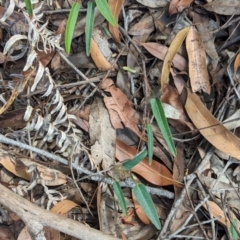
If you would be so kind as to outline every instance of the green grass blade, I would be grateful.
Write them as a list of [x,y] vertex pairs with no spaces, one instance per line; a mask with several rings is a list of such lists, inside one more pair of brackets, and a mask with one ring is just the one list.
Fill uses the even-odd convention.
[[153,136],[152,125],[150,124],[147,125],[147,129],[148,145],[148,154],[149,162],[150,166],[152,164],[153,152]]
[[147,216],[150,220],[155,226],[158,230],[161,230],[161,224],[158,217],[155,206],[150,195],[143,184],[139,183],[141,184],[137,184],[133,189],[133,192],[137,200],[143,209]]
[[176,155],[176,150],[172,136],[167,120],[165,116],[164,110],[160,100],[157,98],[152,98],[150,101],[151,106],[153,114],[157,122],[158,126],[169,149],[171,153],[175,158]]
[[115,27],[117,26],[117,24],[113,15],[106,0],[95,0],[97,7],[100,12],[103,16],[109,23]]
[[125,170],[129,171],[131,169],[140,162],[147,156],[148,152],[145,150],[142,151],[135,156],[134,158],[123,163],[122,166],[123,166]]
[[135,72],[136,74],[136,70],[130,68],[126,66],[121,67],[123,68],[123,70],[127,71],[134,74]]
[[70,53],[71,46],[74,30],[77,20],[80,8],[80,4],[76,2],[75,2],[72,7],[67,21],[65,36],[65,49],[68,54]]
[[232,221],[234,225],[233,227],[232,223],[230,226],[231,237],[232,235],[232,240],[237,240],[238,239],[238,235],[234,227],[235,226],[237,229],[238,225],[237,227],[238,224],[237,219],[232,219]]
[[28,13],[30,17],[33,15],[33,12],[31,0],[24,0],[26,7]]
[[95,2],[89,1],[88,2],[87,9],[86,26],[85,39],[86,49],[86,53],[88,57],[90,54],[90,48],[92,35],[94,23],[94,14],[95,6],[96,6]]
[[120,182],[115,181],[114,183],[113,181],[113,188],[117,198],[119,202],[121,208],[125,216],[127,215],[127,210],[126,203],[121,187],[119,183]]

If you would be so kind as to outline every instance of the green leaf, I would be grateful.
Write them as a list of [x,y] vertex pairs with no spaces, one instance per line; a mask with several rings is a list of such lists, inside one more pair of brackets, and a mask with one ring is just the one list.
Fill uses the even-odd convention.
[[123,68],[123,70],[133,73],[136,73],[136,70],[130,68],[126,66],[121,67]]
[[127,171],[131,169],[136,165],[142,161],[147,155],[148,154],[147,150],[142,150],[144,151],[139,152],[134,158],[123,163],[122,166],[123,166],[126,171],[127,169]]
[[113,188],[119,202],[121,208],[125,216],[127,215],[127,209],[125,199],[120,185],[119,182],[115,181],[113,183]]
[[234,227],[235,226],[237,228],[238,223],[237,219],[232,219],[232,221],[234,225],[233,227],[232,223],[230,226],[230,231],[232,236],[232,240],[237,240],[238,239],[238,235]]
[[86,48],[86,53],[88,57],[90,54],[90,48],[92,35],[94,23],[94,14],[95,6],[96,6],[95,2],[89,1],[88,2],[87,9],[86,26],[85,40]]
[[147,129],[148,145],[148,154],[149,162],[150,166],[152,164],[153,152],[153,136],[152,125],[150,124],[147,125]]
[[76,2],[75,1],[71,9],[67,22],[65,36],[65,48],[67,53],[68,53],[69,55],[71,46],[74,30],[77,20],[80,8],[80,4]]
[[31,0],[24,0],[26,7],[28,13],[30,17],[33,15],[33,12]]
[[161,224],[158,217],[155,206],[149,193],[144,185],[140,183],[141,184],[137,184],[133,189],[133,192],[137,200],[143,209],[147,216],[155,226],[158,230],[161,230]]
[[160,100],[157,98],[152,98],[150,101],[153,114],[157,122],[158,126],[169,149],[171,153],[175,158],[176,154],[176,150],[172,136],[172,134],[171,134],[167,120],[165,116],[164,110]]
[[100,12],[103,16],[109,23],[115,27],[117,26],[116,20],[115,19],[112,13],[106,0],[95,0],[97,7]]

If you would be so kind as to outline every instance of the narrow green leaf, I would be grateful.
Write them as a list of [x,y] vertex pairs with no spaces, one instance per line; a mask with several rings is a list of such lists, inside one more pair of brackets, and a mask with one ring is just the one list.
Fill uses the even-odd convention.
[[95,0],[97,7],[100,12],[103,16],[109,23],[115,27],[117,26],[117,24],[113,15],[106,0]]
[[158,217],[155,206],[149,193],[144,185],[140,183],[141,184],[137,184],[133,189],[133,192],[137,200],[143,209],[147,216],[150,220],[155,226],[158,230],[161,230],[161,224]]
[[26,7],[28,13],[30,17],[33,15],[33,12],[31,0],[24,0]]
[[147,150],[142,150],[144,151],[139,152],[134,158],[123,163],[122,166],[123,166],[126,171],[127,169],[127,171],[131,169],[140,162],[146,157],[148,153]]
[[147,125],[147,129],[148,145],[148,154],[149,162],[150,166],[152,164],[153,152],[153,136],[152,125],[150,124]]
[[88,57],[90,54],[90,48],[92,35],[94,23],[94,12],[96,4],[92,1],[88,1],[87,9],[86,26],[85,39],[86,49],[86,53]]
[[237,219],[232,219],[232,221],[234,225],[233,227],[232,223],[230,226],[230,231],[232,236],[232,240],[237,240],[238,239],[238,235],[234,227],[235,225],[236,229],[237,227],[238,222]]
[[136,73],[136,70],[130,68],[126,66],[123,66],[123,70],[133,73]]
[[165,116],[164,110],[160,100],[157,98],[152,98],[150,101],[153,114],[157,122],[158,126],[169,149],[171,153],[175,158],[176,155],[176,150],[172,136],[167,120]]
[[77,20],[80,8],[80,4],[76,2],[75,2],[72,7],[67,21],[65,36],[65,48],[67,53],[68,53],[69,55],[71,46],[74,30]]
[[120,185],[119,182],[115,181],[113,183],[113,188],[119,202],[121,208],[125,216],[127,215],[127,209],[125,199]]

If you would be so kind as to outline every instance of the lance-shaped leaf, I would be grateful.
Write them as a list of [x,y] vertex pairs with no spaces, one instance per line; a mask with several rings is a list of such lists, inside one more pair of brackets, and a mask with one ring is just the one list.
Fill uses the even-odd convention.
[[194,0],[173,0],[170,2],[169,9],[169,14],[171,15],[177,13],[180,8],[181,10],[179,11],[181,11],[185,8],[189,6],[193,1]]
[[117,198],[119,202],[121,208],[125,216],[127,215],[127,211],[126,202],[124,197],[123,192],[119,183],[120,182],[114,181],[113,184],[113,188]]
[[202,90],[207,93],[210,94],[211,89],[209,79],[206,62],[206,54],[202,40],[199,34],[196,30],[195,27],[191,27],[189,31],[188,35],[186,39],[186,48],[188,53],[189,63],[189,73],[191,85],[193,92],[196,92]]
[[160,82],[161,86],[161,87],[162,92],[164,88],[167,83],[168,83],[169,79],[169,75],[171,66],[174,58],[181,46],[187,35],[189,31],[190,27],[189,27],[182,29],[176,36],[173,40],[169,48],[163,64],[161,78]]
[[33,12],[31,0],[24,0],[26,7],[28,13],[30,17],[33,15]]
[[240,160],[240,139],[237,137],[230,131],[225,127],[212,115],[199,98],[195,93],[192,93],[188,88],[188,95],[186,103],[185,108],[190,118],[194,124],[199,130],[202,135],[214,146],[219,150],[239,160]]
[[126,170],[130,170],[135,166],[141,162],[147,155],[148,154],[146,150],[142,150],[144,151],[139,152],[134,158],[128,161],[127,161],[122,164],[123,166]]
[[233,224],[230,225],[230,231],[232,238],[232,240],[237,240],[238,238],[238,234],[235,229],[235,228],[239,227],[237,226],[238,224],[238,220],[236,219],[232,219]]
[[65,38],[65,48],[67,53],[68,53],[69,55],[71,46],[74,30],[77,20],[80,8],[80,4],[76,2],[75,2],[72,7],[70,12],[66,27]]
[[[116,23],[118,23],[118,18],[121,11],[122,6],[124,2],[124,0],[108,0],[108,4],[113,15],[115,19]],[[109,30],[111,33],[114,39],[120,42],[120,36],[118,27],[115,27],[110,24],[109,25]]]
[[148,217],[158,230],[162,229],[161,228],[161,224],[158,217],[155,206],[152,200],[150,195],[147,191],[145,186],[142,184],[138,184],[133,188],[133,192],[137,200],[144,210],[144,211]]
[[149,162],[150,166],[152,164],[153,152],[153,145],[154,147],[153,138],[153,134],[152,125],[150,124],[147,125],[147,129],[148,145],[148,154]]
[[172,136],[167,120],[165,116],[164,110],[160,100],[157,98],[152,98],[150,101],[153,114],[157,122],[159,128],[163,136],[163,137],[166,142],[170,152],[175,158],[176,155],[176,150]]
[[106,0],[95,0],[97,7],[100,12],[103,16],[111,25],[116,26],[117,26],[117,24],[109,6]]
[[94,12],[96,4],[92,1],[88,1],[87,10],[86,27],[85,37],[86,51],[87,56],[91,55],[90,54],[90,50],[92,34],[93,30],[94,20]]

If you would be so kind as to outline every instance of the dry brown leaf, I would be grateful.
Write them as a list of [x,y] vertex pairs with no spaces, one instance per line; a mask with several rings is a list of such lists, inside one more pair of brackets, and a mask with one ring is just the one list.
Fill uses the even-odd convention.
[[215,0],[201,6],[207,10],[218,14],[227,15],[239,15],[240,13],[240,7],[239,0],[229,0],[231,1],[225,0]]
[[91,107],[91,110],[89,118],[89,122],[90,126],[89,131],[91,144],[93,144],[91,147],[91,152],[94,162],[97,166],[101,164],[103,169],[106,169],[114,165],[115,161],[115,147],[116,135],[116,131],[111,124],[109,114],[103,103],[102,99],[96,97]]
[[[146,50],[154,56],[161,60],[164,60],[168,50],[168,47],[165,46],[158,43],[153,42],[149,42],[147,43],[140,43]],[[181,71],[187,71],[188,69],[188,65],[186,59],[181,56],[182,55],[176,54],[174,58],[173,59],[173,63],[174,67],[175,67]]]
[[[118,23],[118,18],[121,11],[122,5],[123,7],[124,0],[108,0],[108,4],[117,23]],[[120,42],[120,36],[118,27],[115,27],[110,24],[109,25],[109,30],[111,33],[114,39]]]
[[[209,207],[211,212],[213,216],[214,217],[219,219],[217,221],[223,225],[226,226],[226,222],[228,226],[226,227],[229,227],[231,223],[230,222],[228,218],[226,219],[223,211],[216,203],[212,201],[208,201]],[[240,226],[240,223],[235,216],[235,220],[236,219],[238,224],[237,225],[239,230]],[[204,206],[203,207],[208,211],[207,205],[206,203],[202,205]],[[233,215],[233,213],[230,214]]]
[[149,7],[150,8],[156,8],[163,7],[167,6],[168,2],[167,0],[138,0],[136,1],[144,5],[145,6]]
[[110,69],[111,65],[109,61],[105,58],[102,52],[99,48],[96,42],[94,41],[96,40],[91,39],[90,53],[92,58],[99,70],[101,70],[106,71]]
[[125,126],[129,128],[138,135],[141,139],[145,139],[142,135],[137,126],[140,122],[140,120],[139,116],[135,110],[132,107],[127,97],[120,89],[116,87],[111,79],[106,79],[102,82],[101,87],[104,91],[109,92],[111,93],[112,97],[104,97],[104,101],[106,106],[108,109],[110,116],[111,121],[114,128],[123,128],[122,122],[123,122]]
[[176,36],[173,40],[169,48],[168,47],[168,51],[164,60],[161,77],[160,80],[161,88],[162,92],[164,88],[167,83],[168,83],[169,79],[170,67],[171,69],[172,62],[174,58],[182,44],[186,37],[190,29],[190,27],[189,27],[182,29]]
[[191,27],[189,31],[188,35],[186,39],[186,46],[188,54],[189,60],[189,73],[191,85],[193,92],[196,92],[202,90],[207,93],[210,94],[211,90],[207,68],[206,61],[206,55],[204,47],[201,39],[199,34],[195,28],[196,27]]
[[234,73],[235,75],[237,71],[240,66],[240,54],[238,54],[235,59],[234,64]]
[[[132,171],[140,175],[148,181],[155,185],[164,186],[176,184],[176,185],[181,186],[180,184],[176,183],[174,183],[172,174],[171,173],[165,166],[154,160],[153,160],[151,165],[149,165],[149,163],[148,158],[144,158],[141,162],[132,168],[131,171]],[[136,148],[127,145],[121,141],[117,139],[116,142],[116,158],[121,162],[134,157],[138,152]]]
[[164,89],[161,96],[161,100],[163,103],[167,103],[169,104],[176,109],[180,114],[180,116],[179,121],[174,124],[170,123],[177,129],[181,129],[181,126],[177,126],[179,125],[179,122],[185,126],[188,126],[192,131],[194,128],[194,127],[192,123],[191,123],[184,110],[178,94],[175,89],[168,84],[167,84]]
[[173,0],[170,2],[169,9],[169,13],[170,15],[174,14],[178,12],[180,12],[185,8],[189,6],[193,1],[194,0]]
[[238,138],[231,132],[220,123],[209,111],[201,101],[197,95],[193,93],[188,89],[188,95],[186,103],[185,108],[190,118],[194,124],[199,130],[202,135],[214,146],[221,151],[224,152],[237,159],[240,160],[240,139]]
[[66,200],[63,200],[54,205],[51,209],[51,212],[58,214],[63,215],[67,214],[69,211],[78,206],[79,206],[79,205],[72,201],[68,200],[64,199]]

